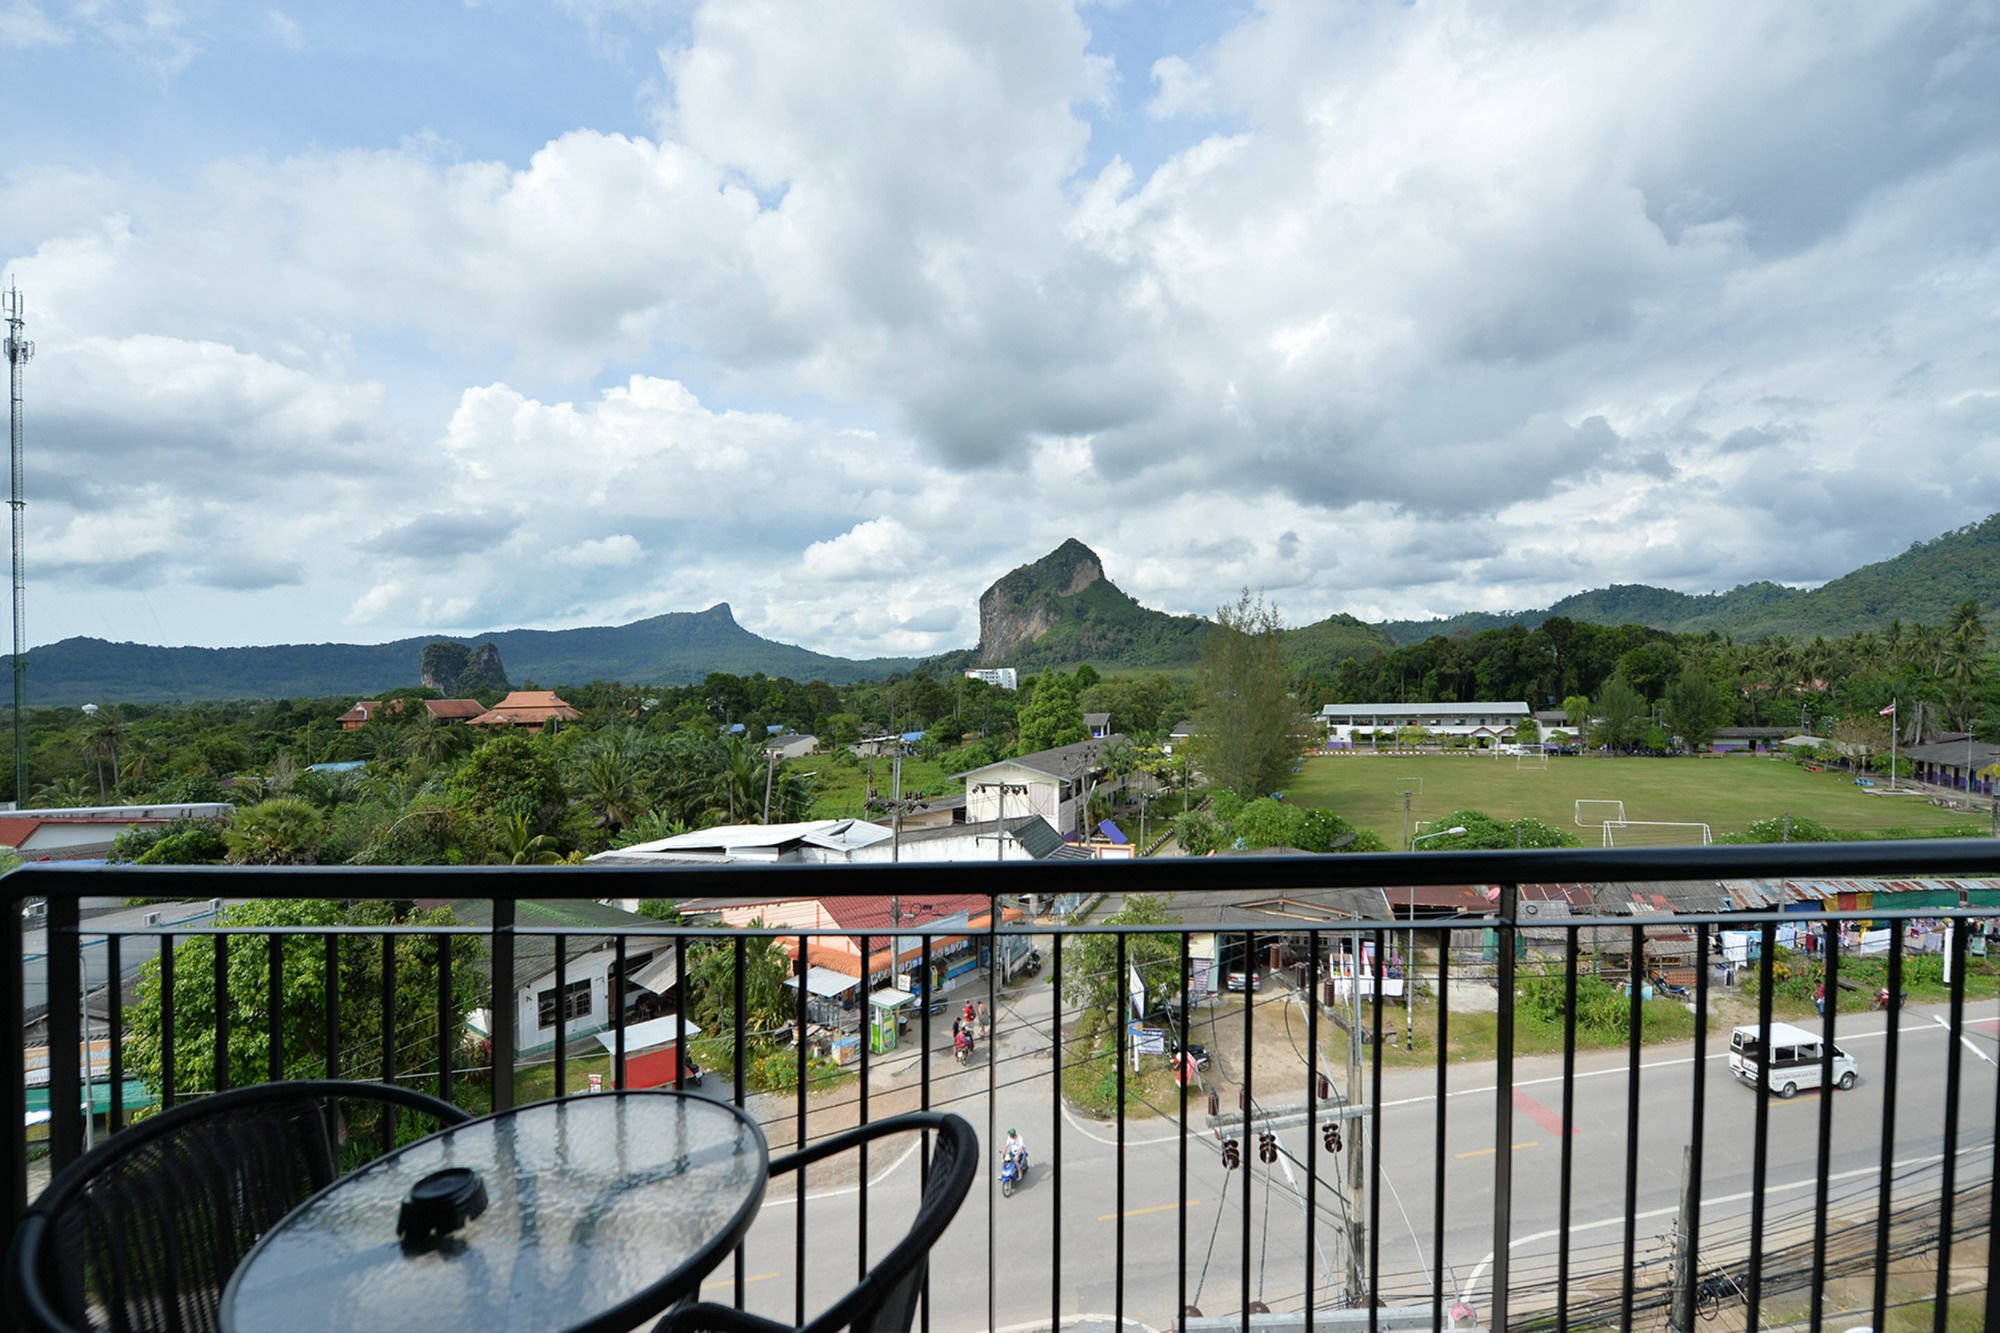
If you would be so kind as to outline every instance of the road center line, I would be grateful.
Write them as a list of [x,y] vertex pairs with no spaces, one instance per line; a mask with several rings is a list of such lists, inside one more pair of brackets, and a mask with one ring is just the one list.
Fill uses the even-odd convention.
[[[701,1289],[705,1291],[716,1288],[733,1287],[734,1281],[733,1277],[704,1283]],[[773,1272],[749,1276],[744,1279],[746,1284],[778,1278],[781,1274]]]
[[1189,1200],[1184,1204],[1176,1202],[1129,1210],[1122,1214],[1116,1213],[1101,1215],[1096,1219],[1101,1222],[1115,1220],[1121,1216],[1128,1218],[1165,1211],[1171,1211],[1184,1207],[1191,1208],[1202,1205],[1200,1200]]
[[[1481,1149],[1465,1151],[1454,1154],[1457,1158],[1462,1159],[1496,1154],[1497,1149],[1489,1147]],[[1540,1146],[1538,1141],[1512,1144],[1512,1151]]]

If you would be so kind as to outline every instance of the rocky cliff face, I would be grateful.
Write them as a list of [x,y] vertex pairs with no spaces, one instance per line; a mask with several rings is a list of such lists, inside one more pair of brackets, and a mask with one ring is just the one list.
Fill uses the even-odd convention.
[[475,650],[450,641],[439,641],[425,646],[421,659],[421,684],[436,690],[445,698],[457,698],[484,691],[505,691],[510,688],[496,645],[489,641]]
[[980,661],[991,664],[1003,663],[1014,655],[1018,647],[1041,638],[1062,619],[1063,610],[1053,599],[1076,596],[1104,578],[1101,560],[1086,546],[1072,537],[1039,561],[1019,567],[991,585],[980,599]]

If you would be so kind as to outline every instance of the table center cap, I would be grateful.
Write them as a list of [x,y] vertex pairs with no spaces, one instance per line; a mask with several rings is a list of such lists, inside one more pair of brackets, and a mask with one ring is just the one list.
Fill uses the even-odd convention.
[[423,1177],[412,1186],[401,1207],[397,1232],[407,1242],[422,1242],[455,1231],[485,1211],[488,1201],[483,1180],[470,1168],[458,1167],[439,1170]]

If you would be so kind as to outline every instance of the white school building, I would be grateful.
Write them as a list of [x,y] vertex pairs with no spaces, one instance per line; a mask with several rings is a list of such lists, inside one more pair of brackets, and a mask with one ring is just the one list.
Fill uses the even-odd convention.
[[1473,702],[1469,703],[1399,703],[1329,704],[1322,707],[1319,717],[1327,729],[1329,746],[1352,747],[1354,733],[1394,732],[1406,726],[1422,726],[1437,738],[1463,737],[1491,742],[1513,731],[1516,725],[1530,717],[1526,702]]

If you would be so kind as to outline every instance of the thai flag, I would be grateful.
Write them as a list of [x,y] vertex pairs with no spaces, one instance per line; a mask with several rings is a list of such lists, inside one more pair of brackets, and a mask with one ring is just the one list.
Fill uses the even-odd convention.
[[1877,715],[1884,716],[1892,716],[1896,714],[1897,708],[1896,704],[1893,702],[1879,711]]

